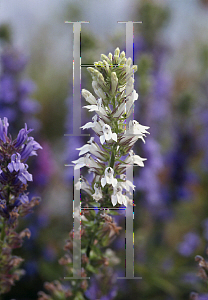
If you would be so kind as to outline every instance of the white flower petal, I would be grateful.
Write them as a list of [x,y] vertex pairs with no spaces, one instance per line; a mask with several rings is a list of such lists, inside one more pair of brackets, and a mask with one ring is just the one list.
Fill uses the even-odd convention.
[[112,139],[117,142],[117,134],[116,133],[112,133]]
[[114,207],[117,203],[117,196],[113,195],[111,195],[111,200]]
[[113,178],[112,181],[112,186],[115,187],[116,187],[117,183],[117,179],[115,178]]
[[104,144],[105,140],[105,136],[103,134],[101,137],[100,135],[100,140],[101,144]]
[[78,148],[75,149],[78,150],[82,150],[79,152],[79,156],[84,154],[88,152],[89,150],[90,152],[91,145],[87,144],[83,145],[82,147]]
[[106,184],[106,178],[102,178],[101,180],[101,184],[103,188]]

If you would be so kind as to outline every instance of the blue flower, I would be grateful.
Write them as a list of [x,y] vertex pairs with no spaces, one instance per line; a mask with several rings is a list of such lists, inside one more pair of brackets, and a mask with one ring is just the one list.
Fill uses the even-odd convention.
[[31,138],[28,138],[27,142],[23,147],[21,153],[21,159],[23,160],[27,160],[29,156],[37,155],[36,150],[41,149],[42,149],[42,148],[39,143],[35,141],[33,137],[29,137]]
[[34,129],[31,129],[27,130],[27,125],[25,122],[25,128],[21,129],[18,134],[17,139],[16,139],[14,144],[17,149],[20,146],[27,140],[28,136],[28,134]]

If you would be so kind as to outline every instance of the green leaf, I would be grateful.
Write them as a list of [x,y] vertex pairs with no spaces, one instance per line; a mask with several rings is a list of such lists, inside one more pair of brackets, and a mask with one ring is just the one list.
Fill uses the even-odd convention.
[[89,263],[86,267],[87,270],[93,273],[98,273],[98,270],[91,265]]

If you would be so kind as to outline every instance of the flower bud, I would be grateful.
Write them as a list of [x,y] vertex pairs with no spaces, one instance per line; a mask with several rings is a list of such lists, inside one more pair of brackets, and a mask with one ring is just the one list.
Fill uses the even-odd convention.
[[103,64],[106,71],[108,74],[110,71],[110,70],[108,62],[105,60],[103,60]]
[[114,55],[113,60],[114,64],[118,64],[119,58],[119,56],[118,55]]
[[92,105],[97,103],[96,99],[90,92],[85,89],[82,89],[82,95],[85,99],[85,100],[91,104],[92,104]]
[[112,65],[112,57],[113,59],[112,53],[109,53],[108,56],[111,62],[110,62]]
[[125,52],[123,50],[120,55],[121,60],[122,59],[125,58]]
[[92,86],[95,92],[98,96],[99,97],[103,99],[107,98],[106,97],[106,96],[103,90],[101,89],[96,81],[92,81]]
[[129,57],[126,62],[126,63],[129,67],[130,65],[131,67],[132,61],[131,57]]
[[113,63],[111,61],[106,55],[102,54],[101,53],[101,58],[104,62],[104,60],[107,61],[108,65],[109,64]]
[[121,59],[120,58],[119,64],[121,65],[125,64],[127,59],[124,57]]
[[89,67],[87,68],[88,72],[90,72],[91,75],[94,80],[95,74],[95,69],[91,67]]
[[119,58],[120,51],[121,50],[117,47],[114,52],[114,56],[118,56]]
[[117,76],[115,72],[112,72],[111,75],[111,90],[112,94],[115,94],[116,91],[118,86],[118,80]]

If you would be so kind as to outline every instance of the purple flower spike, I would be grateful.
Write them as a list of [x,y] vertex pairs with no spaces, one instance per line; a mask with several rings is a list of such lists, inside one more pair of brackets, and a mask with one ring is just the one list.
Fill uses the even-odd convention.
[[42,149],[42,148],[39,143],[35,142],[33,137],[32,137],[28,138],[28,140],[29,142],[23,146],[23,148],[21,152],[21,159],[23,160],[27,160],[29,156],[37,155],[36,150],[41,149]]
[[1,118],[0,121],[0,138],[4,143],[6,142],[7,130],[9,125],[8,120],[5,116],[2,122]]
[[28,134],[32,131],[34,130],[32,129],[27,130],[27,125],[25,122],[25,128],[21,129],[18,134],[17,138],[15,142],[15,147],[17,148],[21,145],[27,140],[28,136]]

